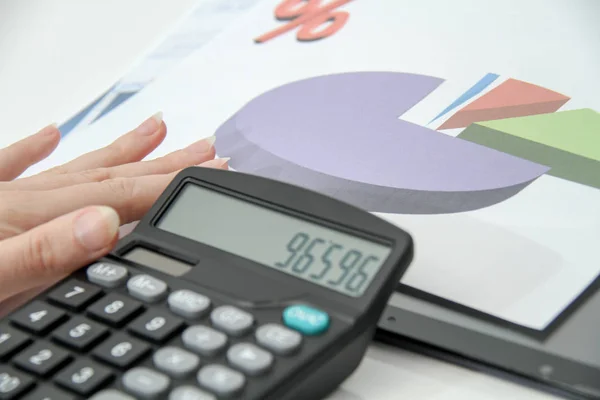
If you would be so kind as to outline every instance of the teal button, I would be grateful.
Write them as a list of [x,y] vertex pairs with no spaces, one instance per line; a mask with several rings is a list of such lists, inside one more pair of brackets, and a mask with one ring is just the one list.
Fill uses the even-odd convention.
[[283,320],[285,325],[290,328],[296,330],[305,335],[316,335],[321,333],[328,329],[330,323],[330,319],[328,314],[320,310],[304,305],[294,305],[286,308],[283,313]]

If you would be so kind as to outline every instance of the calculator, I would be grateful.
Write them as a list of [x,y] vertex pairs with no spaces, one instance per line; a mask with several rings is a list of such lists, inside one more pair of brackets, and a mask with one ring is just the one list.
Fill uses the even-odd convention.
[[57,400],[85,399],[100,400],[159,399],[175,400],[256,399],[283,400],[318,400],[330,395],[357,368],[374,334],[384,308],[413,257],[413,241],[406,231],[374,215],[330,197],[279,181],[233,171],[194,167],[180,171],[131,233],[121,238],[110,254],[82,268],[0,319],[0,399]]

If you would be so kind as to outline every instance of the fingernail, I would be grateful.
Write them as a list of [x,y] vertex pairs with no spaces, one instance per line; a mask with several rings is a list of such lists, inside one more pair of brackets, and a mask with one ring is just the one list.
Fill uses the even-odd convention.
[[211,136],[203,139],[203,141],[208,142],[210,146],[214,146],[214,144],[216,140],[216,136],[214,135]]
[[55,134],[58,129],[58,124],[56,123],[52,123],[41,130],[40,133],[43,136],[51,136]]
[[202,167],[215,168],[222,168],[226,167],[228,162],[231,159],[228,157],[223,157],[225,158],[220,158],[211,160],[200,164],[198,166]]
[[189,146],[188,145],[188,150],[195,153],[205,153],[209,151],[213,146],[216,139],[215,135],[210,137],[206,138],[194,143]]
[[137,133],[144,136],[148,136],[153,134],[158,130],[163,119],[163,112],[158,112],[149,118],[140,125],[138,127],[136,130]]
[[151,117],[151,118],[155,120],[157,124],[160,124],[163,120],[163,113],[164,112],[160,111],[156,113]]
[[228,163],[231,158],[230,157],[226,157],[217,159],[222,161],[220,165],[221,169],[222,168],[228,167]]
[[85,248],[90,251],[97,251],[103,249],[113,241],[118,232],[120,223],[119,217],[115,210],[109,207],[100,206],[89,209],[77,217],[74,224],[74,234],[76,238],[81,244]]

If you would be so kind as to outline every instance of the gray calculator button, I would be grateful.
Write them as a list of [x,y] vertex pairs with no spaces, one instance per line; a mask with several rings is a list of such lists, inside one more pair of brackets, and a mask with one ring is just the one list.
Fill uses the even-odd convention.
[[265,324],[256,330],[255,336],[258,343],[262,346],[280,355],[287,355],[295,351],[300,346],[302,339],[301,334],[293,330],[289,329],[277,324]]
[[168,302],[170,309],[175,313],[187,318],[193,319],[201,317],[209,308],[211,303],[209,298],[189,290],[177,290],[169,295]]
[[144,367],[137,367],[128,371],[123,375],[122,382],[125,389],[135,396],[144,399],[149,399],[164,398],[164,394],[168,389],[170,384],[170,380],[167,376],[163,374]]
[[212,364],[204,367],[198,372],[197,377],[199,384],[220,396],[229,396],[234,394],[243,388],[245,381],[243,374],[221,365]]
[[234,367],[241,370],[249,375],[259,375],[266,371],[273,364],[273,356],[268,352],[250,343],[239,343],[232,346],[227,353],[227,361]]
[[217,398],[211,394],[207,392],[192,386],[181,386],[172,391],[169,397],[169,400],[217,400]]
[[211,320],[214,326],[232,336],[240,336],[246,333],[252,326],[254,322],[254,319],[252,315],[244,311],[232,306],[222,306],[215,309],[211,314]]
[[102,263],[97,263],[91,266],[87,269],[87,277],[89,281],[108,288],[113,288],[119,286],[125,282],[128,276],[128,272],[126,268],[122,266],[109,263],[101,262]]
[[147,302],[154,302],[163,298],[167,291],[167,284],[164,282],[151,276],[145,274],[141,274],[130,278],[127,284],[128,291],[132,296]]
[[200,361],[199,357],[194,354],[176,347],[169,346],[159,349],[153,356],[153,360],[156,367],[160,370],[176,378],[183,378],[199,367]]
[[119,391],[112,389],[107,389],[109,390],[104,390],[100,392],[99,392],[90,398],[88,399],[91,400],[135,400],[134,398]]
[[182,340],[185,346],[191,350],[202,355],[209,357],[214,355],[224,348],[227,343],[227,336],[224,334],[211,328],[199,325],[188,327],[182,334]]

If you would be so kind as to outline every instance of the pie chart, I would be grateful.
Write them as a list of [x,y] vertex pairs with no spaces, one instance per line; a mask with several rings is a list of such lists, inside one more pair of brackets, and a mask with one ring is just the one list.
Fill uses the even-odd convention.
[[230,164],[237,171],[259,175],[291,183],[329,195],[373,212],[416,214],[434,214],[463,212],[489,206],[510,198],[549,170],[548,166],[469,140],[462,139],[400,119],[403,114],[421,101],[444,82],[441,78],[418,74],[378,71],[345,73],[319,76],[289,83],[264,93],[248,102],[217,129],[215,146],[219,155],[231,157]]

